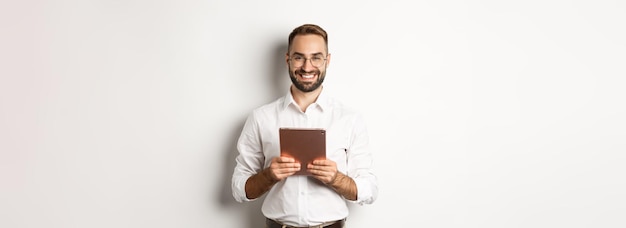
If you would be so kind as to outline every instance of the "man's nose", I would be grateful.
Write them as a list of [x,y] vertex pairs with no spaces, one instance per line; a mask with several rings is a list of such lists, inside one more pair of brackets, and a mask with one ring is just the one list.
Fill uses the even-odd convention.
[[311,59],[305,59],[305,60],[302,66],[302,69],[308,72],[308,71],[312,70],[316,69],[315,68],[312,63]]

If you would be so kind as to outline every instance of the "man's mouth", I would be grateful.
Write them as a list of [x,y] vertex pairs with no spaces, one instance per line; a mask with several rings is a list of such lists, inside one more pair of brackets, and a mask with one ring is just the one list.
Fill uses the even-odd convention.
[[302,79],[307,80],[311,80],[313,79],[318,75],[317,72],[309,72],[299,71],[297,72],[296,72]]

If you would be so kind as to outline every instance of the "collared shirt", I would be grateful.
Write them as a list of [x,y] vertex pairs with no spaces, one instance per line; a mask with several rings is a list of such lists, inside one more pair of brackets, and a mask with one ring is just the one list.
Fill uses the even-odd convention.
[[290,92],[273,102],[260,107],[253,111],[246,121],[237,144],[238,154],[232,180],[232,189],[234,198],[239,202],[252,201],[246,197],[245,184],[248,178],[269,166],[272,158],[280,156],[279,131],[280,127],[319,128],[326,129],[326,157],[336,163],[338,171],[344,173],[355,181],[357,188],[357,198],[354,202],[346,199],[329,187],[310,176],[291,176],[275,184],[267,194],[262,206],[262,212],[266,217],[291,226],[312,226],[321,224],[325,222],[346,218],[349,212],[346,202],[362,204],[370,204],[374,202],[378,193],[376,176],[372,172],[372,156],[369,150],[369,141],[366,127],[361,115],[329,97],[322,91],[315,102],[308,107],[305,112],[301,111]]

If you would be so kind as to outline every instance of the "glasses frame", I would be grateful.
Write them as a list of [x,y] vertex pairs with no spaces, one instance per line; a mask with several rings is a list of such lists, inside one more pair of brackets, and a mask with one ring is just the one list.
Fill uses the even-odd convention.
[[[290,55],[288,59],[289,59],[290,64],[294,67],[301,67],[305,65],[307,61],[311,64],[311,66],[318,68],[323,66],[325,65],[328,58],[328,54],[326,54],[323,59],[322,63],[318,66],[315,65],[312,61],[312,60],[314,56],[310,58],[307,58],[301,55],[295,55],[297,56]],[[293,59],[295,57],[300,57],[304,58],[304,61],[299,65],[295,65]]]

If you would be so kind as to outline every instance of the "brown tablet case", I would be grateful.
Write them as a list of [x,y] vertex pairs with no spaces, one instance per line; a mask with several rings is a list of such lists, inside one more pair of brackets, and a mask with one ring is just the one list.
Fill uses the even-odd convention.
[[294,175],[311,175],[307,169],[307,165],[311,163],[313,160],[326,158],[326,130],[319,128],[280,128],[279,131],[281,156],[290,157],[294,158],[297,162],[301,163],[301,169]]

